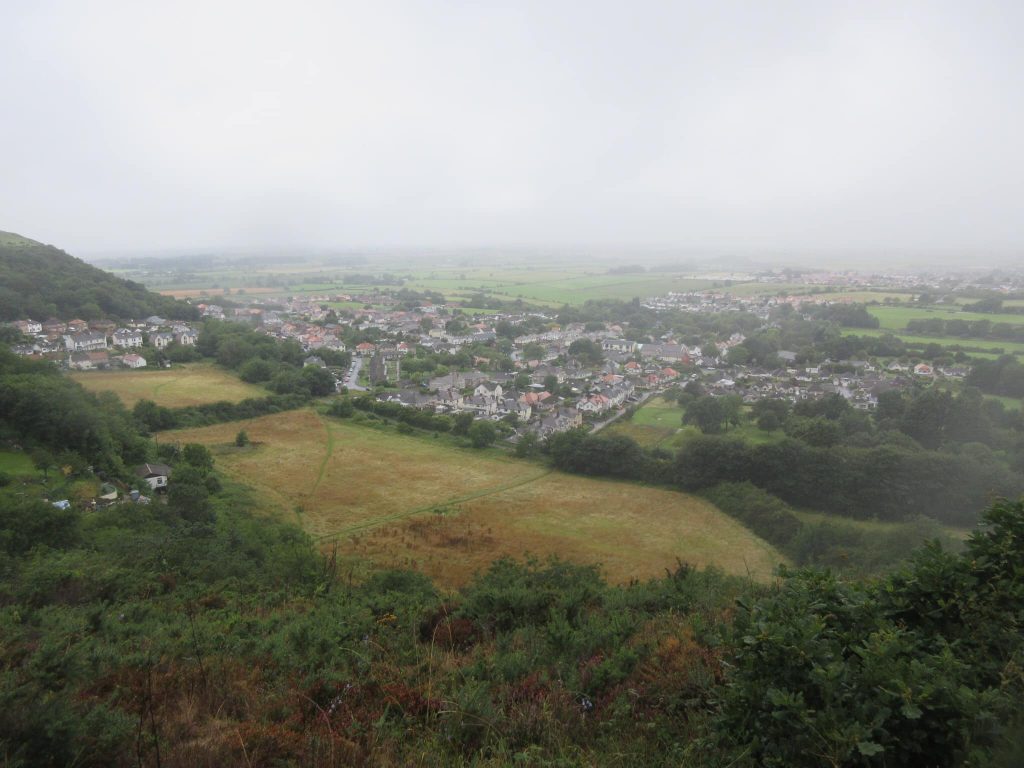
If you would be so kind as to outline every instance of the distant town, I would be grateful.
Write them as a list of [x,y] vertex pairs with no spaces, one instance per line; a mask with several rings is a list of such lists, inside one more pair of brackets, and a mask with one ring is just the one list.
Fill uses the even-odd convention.
[[[857,290],[911,292],[941,305],[944,296],[972,287],[971,282],[946,276],[825,273],[801,276],[806,291],[772,290],[774,284],[791,287],[791,276],[782,272],[758,276],[764,291],[738,296],[727,287],[667,293],[633,302],[648,315],[665,321],[639,328],[626,317],[614,317],[614,305],[595,319],[565,322],[561,311],[543,308],[475,310],[412,291],[374,289],[360,292],[311,294],[286,298],[234,295],[222,305],[211,299],[192,299],[202,318],[197,324],[153,316],[119,325],[109,320],[21,319],[11,324],[23,337],[13,348],[16,354],[50,359],[71,371],[171,367],[175,350],[197,345],[205,319],[242,323],[272,338],[297,342],[308,355],[303,364],[330,369],[338,392],[371,393],[379,400],[439,414],[473,413],[474,418],[509,422],[514,428],[513,440],[530,431],[539,437],[589,424],[597,429],[654,394],[695,382],[711,395],[738,395],[748,405],[768,398],[797,402],[839,394],[858,410],[874,410],[880,394],[938,380],[962,381],[971,371],[968,354],[948,355],[947,350],[854,357],[823,357],[803,349],[778,349],[753,361],[742,347],[749,334],[778,329],[780,316],[819,317],[822,308],[857,305]],[[692,334],[673,330],[673,319],[683,315],[716,319],[715,328],[696,344]],[[1011,295],[1021,287],[1012,281],[985,289]]]

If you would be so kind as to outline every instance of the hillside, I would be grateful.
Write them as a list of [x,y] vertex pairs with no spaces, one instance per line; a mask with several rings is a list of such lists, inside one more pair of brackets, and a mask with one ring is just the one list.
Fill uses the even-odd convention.
[[78,317],[87,320],[105,317],[128,319],[158,315],[175,319],[193,319],[197,311],[186,304],[150,291],[140,284],[116,277],[58,249],[13,233],[0,232],[0,321],[30,317],[41,320],[54,316],[66,320]]
[[[165,434],[161,440],[202,443],[214,452],[219,468],[235,480],[256,489],[265,506],[298,523],[320,543],[337,543],[340,554],[370,561],[379,566],[416,568],[446,587],[460,586],[501,557],[556,556],[582,563],[602,563],[605,574],[614,582],[658,576],[677,564],[677,558],[702,568],[713,564],[727,573],[767,580],[785,556],[707,502],[688,494],[601,479],[575,477],[530,463],[453,447],[433,440],[399,435],[320,416],[311,409]],[[245,429],[254,445],[241,450],[232,444],[239,429]]]

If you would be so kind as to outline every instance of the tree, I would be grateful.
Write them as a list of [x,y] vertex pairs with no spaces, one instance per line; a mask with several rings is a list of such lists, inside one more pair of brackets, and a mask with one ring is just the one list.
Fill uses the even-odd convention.
[[188,443],[183,448],[181,454],[182,460],[205,476],[213,467],[213,458],[211,453],[205,446],[195,443]]
[[335,391],[335,380],[332,374],[326,369],[316,366],[306,366],[301,370],[300,377],[305,387],[313,397],[319,397],[325,396]]
[[539,442],[535,433],[531,432],[526,432],[516,444],[514,452],[516,457],[523,458],[535,455],[540,450]]
[[460,412],[454,417],[452,429],[452,434],[462,436],[467,434],[469,429],[474,422],[474,415],[470,412]]
[[50,452],[43,448],[36,448],[31,451],[30,456],[33,463],[37,470],[42,471],[44,475],[44,480],[48,480],[48,471],[56,466],[56,462],[54,457]]
[[244,447],[250,444],[250,440],[245,430],[240,430],[237,434],[235,438],[235,445],[238,447]]
[[596,342],[588,338],[581,338],[572,342],[568,349],[569,354],[578,359],[585,364],[595,366],[600,364],[604,358],[600,345]]
[[168,508],[182,518],[191,522],[211,522],[213,517],[209,502],[209,493],[201,479],[197,480],[192,474],[181,469],[170,484],[168,496]]
[[546,351],[543,346],[535,342],[531,342],[524,346],[522,352],[522,356],[524,360],[543,360],[546,355]]
[[258,383],[270,380],[274,373],[274,365],[268,361],[261,358],[253,358],[242,364],[239,370],[239,377],[244,381],[251,383]]
[[742,399],[739,395],[727,395],[719,398],[723,411],[725,423],[731,427],[738,427],[742,422],[743,411],[742,408],[743,404]]
[[475,420],[468,430],[467,433],[473,447],[479,449],[486,447],[493,444],[497,438],[497,430],[495,426],[492,422],[484,420]]
[[682,424],[687,425],[695,425],[705,434],[715,434],[720,433],[727,418],[726,408],[718,398],[711,396],[704,396],[696,399],[688,406],[682,418]]

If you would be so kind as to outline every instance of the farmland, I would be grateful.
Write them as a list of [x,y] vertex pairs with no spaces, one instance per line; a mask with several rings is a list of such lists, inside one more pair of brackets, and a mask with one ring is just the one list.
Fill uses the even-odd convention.
[[969,322],[987,320],[993,323],[1005,323],[1011,325],[1024,325],[1024,315],[1009,313],[990,313],[968,312],[952,307],[888,307],[870,306],[867,311],[879,319],[881,328],[892,330],[903,330],[910,320],[932,319],[936,318],[946,320],[963,320]]
[[71,374],[72,378],[93,392],[111,391],[118,395],[126,407],[132,408],[139,400],[146,399],[167,407],[181,407],[219,401],[237,402],[247,398],[262,397],[268,393],[259,387],[245,383],[230,373],[209,363],[180,364],[170,369],[154,370],[147,369],[95,372],[82,372]]
[[[362,268],[319,264],[276,266],[269,264],[263,267],[250,265],[245,268],[190,269],[187,274],[150,273],[120,270],[119,274],[143,283],[153,290],[179,298],[214,297],[227,294],[278,296],[337,293],[364,294],[380,289],[392,290],[400,286],[411,290],[436,292],[455,302],[465,302],[470,297],[480,295],[505,301],[521,300],[536,306],[558,307],[566,304],[577,305],[593,299],[626,299],[662,295],[669,291],[688,291],[722,286],[725,281],[691,277],[678,272],[610,273],[607,266],[563,266],[549,261],[535,262],[526,261],[510,267],[439,266],[435,268],[409,268],[397,263],[393,270],[384,265],[379,268],[390,277],[377,285],[367,281]],[[756,292],[775,287],[752,284]]]
[[908,343],[917,344],[929,344],[933,343],[943,346],[958,346],[971,350],[979,350],[994,356],[1000,353],[1013,354],[1024,354],[1024,343],[1018,342],[988,339],[977,339],[946,336],[928,336],[883,329],[870,329],[856,328],[847,330],[851,335],[878,336],[890,333]]
[[[205,428],[168,433],[168,438],[208,444],[225,474],[255,488],[266,506],[298,522],[325,547],[339,546],[339,553],[354,562],[419,568],[445,586],[457,586],[499,556],[556,555],[579,562],[601,562],[610,578],[619,581],[659,574],[680,559],[701,566],[714,564],[728,572],[766,578],[783,558],[777,551],[707,503],[685,494],[624,483],[563,475],[534,463],[509,459],[497,451],[479,452],[428,439],[319,417],[312,409]],[[254,445],[241,449],[231,445],[238,429],[245,429]]]

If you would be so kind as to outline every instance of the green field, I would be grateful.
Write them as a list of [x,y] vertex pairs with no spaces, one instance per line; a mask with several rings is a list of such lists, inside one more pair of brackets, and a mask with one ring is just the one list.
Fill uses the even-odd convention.
[[972,348],[984,351],[995,356],[994,350],[1002,349],[1007,354],[1024,354],[1024,343],[1018,342],[983,339],[967,339],[952,337],[925,336],[900,332],[884,329],[857,329],[846,329],[846,335],[877,336],[891,334],[909,343],[922,344],[929,344],[933,343],[943,346],[959,346],[965,348]]
[[[310,409],[247,421],[168,433],[166,439],[200,442],[212,447],[219,467],[231,477],[255,488],[266,508],[297,521],[326,547],[338,546],[341,555],[383,566],[419,568],[445,586],[458,585],[500,556],[555,555],[579,562],[600,562],[611,580],[620,581],[656,575],[675,565],[676,557],[699,566],[714,564],[728,572],[766,579],[783,558],[775,549],[706,502],[690,495],[626,483],[564,475],[535,463],[510,459],[498,450],[479,452],[420,436],[401,436],[394,432],[321,417]],[[234,435],[245,428],[254,446],[243,449],[233,447]]]
[[[608,427],[605,434],[621,434],[631,438],[644,447],[670,447],[677,448],[702,433],[693,425],[682,425],[682,420],[685,410],[677,404],[663,397],[655,397],[646,403],[628,419],[618,421]],[[725,434],[741,439],[750,444],[762,444],[775,442],[784,438],[784,433],[780,430],[766,432],[757,428],[756,424],[749,420],[749,408],[744,408],[747,416],[740,426],[730,428]]]
[[19,477],[34,476],[39,474],[34,465],[30,457],[25,453],[18,451],[0,451],[0,472],[11,477]]
[[259,387],[243,382],[231,373],[210,363],[177,364],[170,369],[144,369],[112,371],[78,372],[71,374],[72,378],[89,390],[97,392],[110,391],[118,395],[127,407],[132,408],[140,399],[147,399],[167,407],[181,407],[219,401],[239,402],[244,399],[264,397],[269,393]]
[[988,400],[998,401],[1002,403],[1007,410],[1024,410],[1024,400],[1017,398],[995,395],[985,395],[984,398]]
[[963,320],[969,322],[987,320],[993,323],[1005,323],[1011,325],[1024,326],[1024,315],[1008,313],[987,313],[967,312],[951,307],[884,307],[872,306],[867,308],[871,314],[878,318],[883,329],[898,330],[904,329],[910,320],[923,319]]
[[[716,283],[711,280],[684,277],[677,273],[647,272],[609,275],[607,267],[560,266],[546,262],[520,264],[512,268],[449,266],[431,269],[387,268],[383,266],[378,269],[403,280],[403,287],[414,290],[437,292],[454,301],[480,294],[505,301],[520,299],[532,305],[556,307],[566,304],[579,304],[592,299],[627,299],[660,295],[672,290],[680,291],[708,288]],[[207,294],[212,298],[223,294],[226,287],[234,294],[241,289],[247,294],[290,295],[333,293],[363,293],[395,290],[396,285],[353,283],[347,279],[349,275],[366,273],[370,268],[328,268],[321,264],[288,268],[256,267],[236,270],[216,269],[206,272],[190,273],[187,280],[170,278],[165,275],[135,274],[122,271],[123,275],[141,281],[152,289],[181,298]]]

